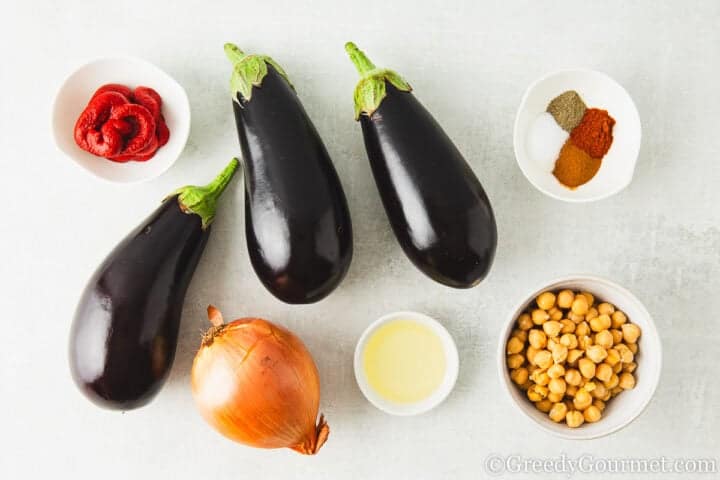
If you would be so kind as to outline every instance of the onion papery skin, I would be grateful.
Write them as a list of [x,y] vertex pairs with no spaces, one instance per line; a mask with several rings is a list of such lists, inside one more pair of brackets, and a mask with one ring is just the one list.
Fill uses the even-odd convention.
[[329,429],[323,417],[318,418],[320,384],[318,370],[309,352],[300,339],[288,330],[260,318],[244,318],[210,328],[205,335],[192,367],[191,380],[192,392],[199,410],[204,419],[223,435],[239,443],[258,448],[290,448],[304,454],[315,454],[328,437]]

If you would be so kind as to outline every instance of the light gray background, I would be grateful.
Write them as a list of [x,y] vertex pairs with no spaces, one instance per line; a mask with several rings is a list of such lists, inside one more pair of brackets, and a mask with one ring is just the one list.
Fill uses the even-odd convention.
[[[484,459],[491,453],[537,457],[588,454],[617,457],[720,457],[720,384],[718,380],[720,220],[719,130],[720,4],[716,2],[532,2],[316,1],[52,2],[6,2],[0,17],[0,195],[2,204],[0,298],[3,338],[0,350],[0,478],[325,478],[481,478]],[[269,54],[284,66],[329,149],[348,196],[355,232],[355,256],[347,278],[329,298],[312,306],[285,306],[264,290],[249,265],[243,230],[242,179],[238,177],[223,199],[211,239],[187,295],[177,356],[169,382],[150,406],[124,414],[96,409],[77,392],[69,377],[66,354],[69,325],[80,290],[104,255],[176,186],[207,181],[239,150],[227,89],[229,70],[221,45],[230,39],[249,51]],[[665,367],[655,398],[645,413],[626,429],[607,438],[584,442],[561,441],[538,430],[509,403],[498,382],[495,361],[498,332],[513,304],[537,283],[572,272],[600,274],[621,283],[640,297],[653,314],[664,343]],[[468,159],[492,199],[501,239],[492,273],[479,287],[464,291],[448,289],[425,278],[404,258],[382,211],[353,114],[351,96],[357,77],[342,48],[352,38],[378,63],[402,73]],[[322,409],[331,424],[331,438],[316,458],[307,458],[288,451],[258,451],[228,442],[204,424],[193,406],[188,376],[210,301],[231,317],[257,314],[289,327],[303,339],[316,358],[322,377]],[[191,138],[181,158],[169,172],[150,183],[134,186],[111,186],[89,177],[55,149],[49,130],[51,101],[64,76],[88,59],[115,54],[141,55],[167,71],[187,89],[193,111]],[[605,71],[629,89],[643,120],[643,146],[631,187],[611,199],[587,205],[564,204],[541,195],[525,180],[515,162],[511,144],[514,114],[525,88],[540,75],[565,67],[587,67]],[[458,342],[461,359],[459,383],[447,401],[431,413],[413,418],[391,418],[372,407],[360,394],[351,371],[354,341],[374,318],[398,309],[414,309],[441,319]]]

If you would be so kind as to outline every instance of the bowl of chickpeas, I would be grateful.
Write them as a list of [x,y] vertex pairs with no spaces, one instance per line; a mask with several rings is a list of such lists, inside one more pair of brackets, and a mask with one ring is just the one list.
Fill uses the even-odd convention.
[[659,381],[662,365],[662,349],[660,339],[650,314],[640,301],[629,291],[611,281],[593,276],[571,276],[554,281],[534,291],[513,310],[501,335],[498,351],[498,364],[501,380],[513,403],[528,417],[545,430],[560,437],[572,439],[590,439],[610,434],[626,426],[639,416],[651,400]]

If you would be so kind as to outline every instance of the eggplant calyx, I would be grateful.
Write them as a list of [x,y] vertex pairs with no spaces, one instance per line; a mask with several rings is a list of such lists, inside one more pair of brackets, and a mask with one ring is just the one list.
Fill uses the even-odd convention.
[[253,87],[260,87],[264,78],[268,72],[267,65],[271,65],[285,80],[294,89],[285,72],[280,65],[271,58],[264,55],[246,54],[238,47],[230,42],[224,45],[225,54],[233,65],[233,70],[230,82],[230,88],[232,97],[234,101],[241,103],[238,97],[238,93],[246,102],[251,100]]
[[353,42],[346,42],[345,48],[351,60],[356,67],[361,77],[354,91],[354,98],[355,118],[357,121],[362,113],[370,116],[376,111],[387,94],[387,90],[386,83],[389,83],[397,89],[401,91],[408,92],[412,91],[411,85],[398,74],[394,70],[377,68],[359,48]]
[[233,158],[230,162],[214,180],[205,186],[195,186],[191,185],[179,188],[168,197],[177,196],[179,205],[182,211],[188,214],[195,214],[201,217],[203,230],[207,229],[214,219],[217,205],[217,201],[234,175],[239,165],[238,158]]

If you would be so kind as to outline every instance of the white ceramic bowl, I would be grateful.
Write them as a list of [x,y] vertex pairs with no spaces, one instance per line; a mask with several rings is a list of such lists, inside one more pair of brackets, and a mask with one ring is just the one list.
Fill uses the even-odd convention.
[[[639,114],[632,99],[625,89],[606,74],[589,70],[565,70],[549,74],[534,82],[525,92],[515,119],[514,132],[514,149],[517,162],[525,177],[539,190],[547,195],[560,200],[571,202],[585,202],[599,200],[620,192],[631,182],[638,156],[641,142],[641,126]],[[538,115],[545,111],[549,102],[554,98],[567,90],[576,90],[589,108],[598,108],[606,110],[616,121],[613,130],[614,139],[610,149],[603,159],[599,171],[589,182],[573,190],[564,186],[549,172],[544,170],[528,153],[526,149],[529,128]]]
[[[403,416],[415,415],[429,411],[443,401],[453,389],[457,379],[459,367],[459,360],[457,348],[454,341],[449,333],[440,323],[428,316],[417,312],[403,311],[385,315],[374,322],[364,331],[356,346],[354,356],[354,369],[356,380],[364,396],[377,408],[389,414]],[[381,326],[393,321],[401,319],[415,321],[430,328],[440,338],[445,352],[446,364],[445,376],[441,384],[435,392],[424,400],[414,403],[402,404],[391,402],[382,397],[369,385],[362,366],[362,357],[365,346],[371,335]]]
[[[609,280],[587,275],[574,275],[553,281],[531,292],[511,311],[500,337],[497,354],[497,365],[501,382],[513,404],[539,427],[557,436],[569,439],[590,439],[600,437],[617,431],[626,426],[639,416],[649,403],[659,382],[662,366],[662,348],[660,339],[652,318],[641,302],[629,291]],[[566,288],[590,292],[600,300],[610,302],[626,313],[629,321],[639,326],[642,332],[639,341],[639,351],[634,360],[638,365],[634,374],[636,378],[636,385],[634,389],[625,391],[608,402],[601,419],[595,423],[586,423],[577,428],[571,429],[564,423],[556,423],[549,419],[547,415],[537,410],[518,387],[511,380],[506,363],[506,343],[518,317],[535,299],[538,294],[547,290],[554,291]]]
[[[92,61],[82,66],[68,76],[58,91],[53,107],[52,128],[57,146],[71,159],[86,171],[101,179],[121,183],[135,183],[149,180],[157,177],[163,173],[177,160],[184,148],[188,138],[190,127],[190,107],[188,98],[182,86],[162,70],[143,59],[129,58],[105,58]],[[162,111],[170,132],[169,142],[158,150],[154,157],[145,162],[137,162],[117,163],[91,154],[79,148],[74,141],[73,132],[77,118],[86,106],[95,90],[106,83],[120,83],[133,88],[140,85],[154,88],[163,99]]]

